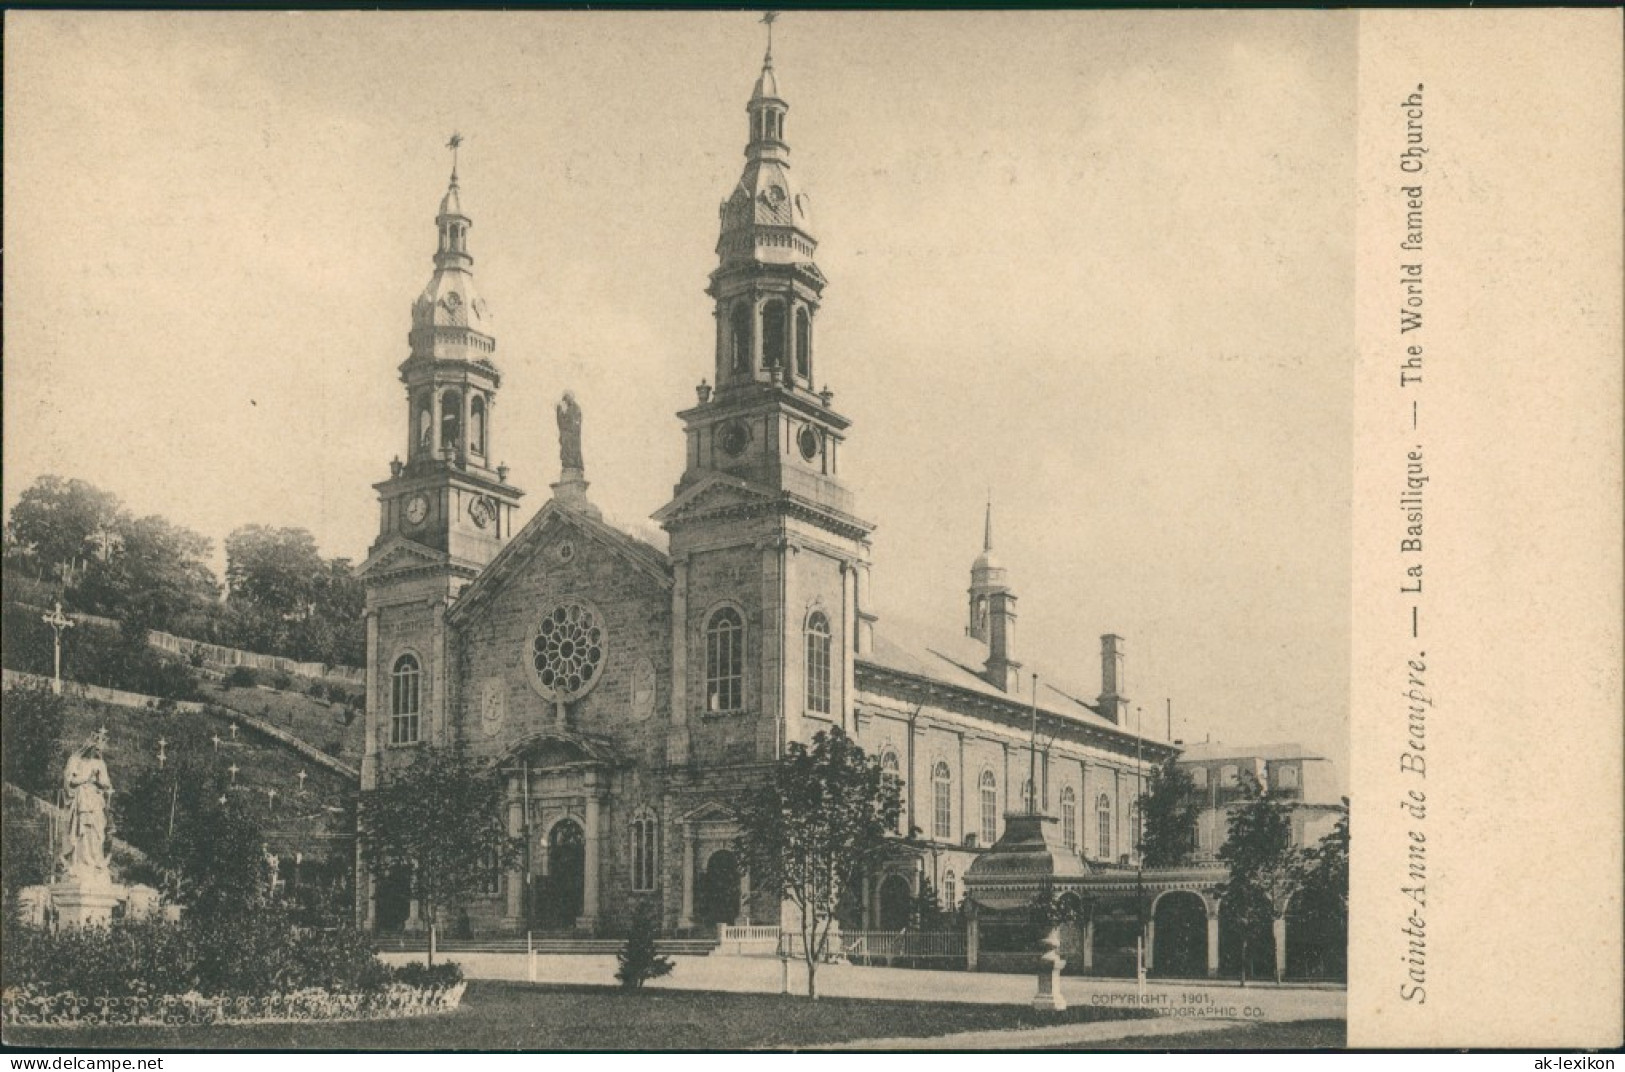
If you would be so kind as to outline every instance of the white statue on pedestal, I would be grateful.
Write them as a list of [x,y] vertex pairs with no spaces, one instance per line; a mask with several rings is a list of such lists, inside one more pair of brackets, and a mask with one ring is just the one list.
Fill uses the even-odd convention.
[[103,885],[109,882],[107,845],[108,833],[108,808],[113,786],[101,753],[107,737],[102,730],[70,757],[64,769],[63,784],[68,797],[68,851],[64,854],[65,878],[87,884]]

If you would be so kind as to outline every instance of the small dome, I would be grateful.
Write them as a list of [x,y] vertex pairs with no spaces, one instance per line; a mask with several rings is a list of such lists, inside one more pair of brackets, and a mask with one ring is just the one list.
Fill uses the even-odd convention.
[[454,177],[440,204],[439,211],[440,216],[452,215],[459,216],[463,215],[460,203],[460,195],[458,186]]
[[764,63],[763,69],[755,85],[752,100],[769,99],[781,100],[775,74],[770,57]]
[[997,558],[991,549],[986,549],[978,556],[973,563],[972,569],[979,572],[998,571],[1003,569],[1002,563]]

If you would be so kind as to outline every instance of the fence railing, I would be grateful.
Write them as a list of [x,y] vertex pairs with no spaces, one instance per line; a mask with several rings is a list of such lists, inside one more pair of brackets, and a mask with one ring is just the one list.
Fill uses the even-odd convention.
[[[905,930],[901,931],[843,931],[827,936],[820,954],[821,959],[867,965],[930,964],[941,967],[963,965],[966,957],[966,936],[960,932],[925,932]],[[806,947],[801,934],[787,933],[780,936],[777,951],[780,956],[801,957]]]

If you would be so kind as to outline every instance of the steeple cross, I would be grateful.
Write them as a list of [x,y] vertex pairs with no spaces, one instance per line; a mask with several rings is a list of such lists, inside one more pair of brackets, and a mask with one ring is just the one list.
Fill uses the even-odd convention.
[[760,22],[767,26],[767,46],[766,55],[768,60],[771,61],[772,35],[772,28],[774,23],[779,16],[779,12],[773,10],[769,10],[764,12]]
[[464,138],[459,133],[455,132],[450,137],[445,147],[452,151],[453,160],[452,173],[452,181],[455,182],[457,178],[458,150]]

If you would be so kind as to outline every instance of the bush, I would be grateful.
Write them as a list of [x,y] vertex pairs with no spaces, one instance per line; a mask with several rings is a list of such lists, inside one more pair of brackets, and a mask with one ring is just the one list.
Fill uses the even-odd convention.
[[59,743],[62,735],[65,704],[63,699],[52,692],[49,684],[19,685],[4,690],[4,718],[0,720],[0,769],[5,781],[21,787],[37,795],[49,797],[57,785],[62,770],[62,750]]
[[619,966],[616,976],[625,990],[639,989],[648,980],[665,976],[673,970],[674,964],[669,958],[658,953],[655,944],[657,929],[652,913],[645,909],[635,916],[626,944],[617,957]]
[[226,675],[223,682],[225,688],[252,688],[258,684],[258,677],[253,669],[246,666],[239,665],[233,667]]
[[432,966],[416,962],[410,962],[393,969],[392,981],[404,985],[422,988],[449,988],[461,982],[464,976],[459,964],[452,962],[444,962]]

